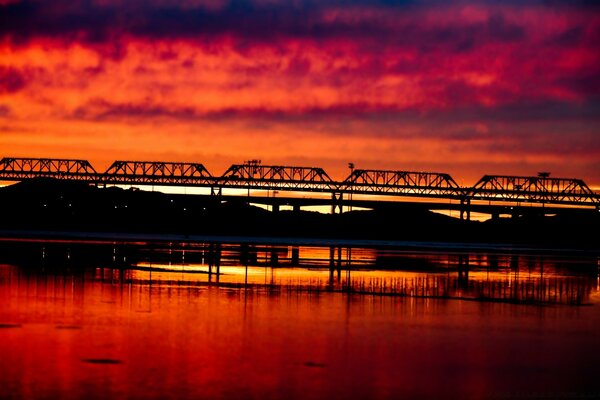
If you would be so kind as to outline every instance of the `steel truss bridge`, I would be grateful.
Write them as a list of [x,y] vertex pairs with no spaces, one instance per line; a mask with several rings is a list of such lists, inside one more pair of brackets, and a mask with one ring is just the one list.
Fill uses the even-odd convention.
[[[285,192],[309,192],[299,200],[297,196],[273,198],[262,203],[276,205],[291,201],[296,205],[324,204],[323,200],[332,206],[332,212],[341,211],[343,205],[368,205],[418,198],[440,208],[455,201],[455,205],[446,209],[458,209],[467,215],[479,205],[482,210],[493,206],[508,209],[526,206],[590,209],[600,210],[600,194],[591,190],[582,179],[550,177],[548,173],[541,173],[537,176],[514,176],[484,175],[473,187],[462,187],[448,174],[442,173],[362,169],[353,169],[350,175],[342,181],[335,181],[321,168],[307,167],[263,165],[255,160],[230,166],[221,176],[214,176],[200,163],[189,163],[138,161],[115,161],[105,172],[98,172],[87,160],[38,158],[23,158],[5,157],[0,162],[0,181],[22,181],[35,178],[48,178],[81,181],[96,185],[148,185],[210,188],[212,195],[223,196],[223,189],[240,189]],[[316,193],[331,194],[327,199],[319,199]],[[251,202],[260,202],[259,198],[253,197]]]

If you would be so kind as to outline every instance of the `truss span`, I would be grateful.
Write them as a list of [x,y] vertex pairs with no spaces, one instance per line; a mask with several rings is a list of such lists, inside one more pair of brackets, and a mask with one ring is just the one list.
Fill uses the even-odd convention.
[[87,160],[69,159],[29,158],[23,158],[5,157],[0,162],[0,179],[10,181],[17,181],[43,177],[50,178],[80,180],[93,182],[97,179],[98,173]]
[[470,190],[469,197],[473,200],[523,202],[538,203],[567,204],[573,205],[590,204],[600,205],[600,197],[588,187],[582,179],[562,178],[553,178],[546,176],[531,177],[515,176],[485,175]]
[[270,190],[313,191],[337,191],[337,185],[322,168],[310,167],[278,166],[273,166],[247,163],[232,165],[219,179],[220,186],[227,187],[248,188]]
[[202,164],[194,163],[157,162],[147,161],[115,161],[102,175],[102,179],[103,183],[136,184],[169,185],[187,186],[185,185],[213,185],[214,179],[210,173]]
[[307,192],[326,192],[332,194],[331,198],[340,204],[353,194],[388,196],[432,198],[458,200],[467,206],[472,201],[487,201],[497,203],[529,203],[592,207],[600,210],[600,196],[589,188],[582,179],[554,178],[543,172],[536,177],[519,176],[485,175],[472,187],[460,187],[449,174],[441,173],[362,169],[356,169],[343,181],[333,181],[322,168],[268,165],[261,165],[258,159],[230,166],[222,176],[214,176],[200,163],[190,163],[138,161],[116,161],[104,172],[99,174],[87,160],[65,159],[4,157],[0,162],[0,181],[19,181],[41,177],[84,181],[96,184],[164,185],[210,187],[213,194],[221,194],[223,188],[236,188],[258,190],[273,190]]
[[449,174],[443,173],[417,172],[403,171],[356,169],[342,183],[344,191],[355,193],[370,194],[414,196],[423,197],[463,198],[464,194],[464,189],[459,186]]

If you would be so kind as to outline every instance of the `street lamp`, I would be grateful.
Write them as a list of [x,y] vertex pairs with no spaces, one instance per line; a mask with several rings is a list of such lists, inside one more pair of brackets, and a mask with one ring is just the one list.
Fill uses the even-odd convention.
[[[543,179],[544,180],[548,179],[550,175],[550,172],[538,172],[538,177]],[[545,200],[546,194],[544,193],[542,200],[542,208],[546,207],[545,206]],[[544,190],[545,188],[544,192],[546,191],[547,191],[546,182],[545,182],[541,184]],[[539,187],[538,190],[539,192]]]
[[[350,186],[350,190],[349,199],[350,200],[349,211],[352,211],[352,192],[353,188],[354,187]],[[350,170],[350,175],[351,177],[355,168],[355,167],[354,163],[350,162],[348,163],[348,167]]]
[[[263,162],[259,159],[250,159],[252,160],[248,160],[244,161],[244,164],[248,166],[248,176],[249,174],[248,179],[254,179],[254,175],[258,173],[258,166]],[[248,182],[248,197],[250,197],[250,187],[251,185],[250,180]]]

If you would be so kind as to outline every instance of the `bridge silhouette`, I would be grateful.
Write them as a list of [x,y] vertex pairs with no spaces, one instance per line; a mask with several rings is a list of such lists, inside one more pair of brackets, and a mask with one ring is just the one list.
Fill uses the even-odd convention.
[[[251,203],[270,204],[277,211],[281,205],[291,205],[296,209],[308,205],[331,205],[333,212],[341,212],[344,206],[358,206],[373,208],[379,205],[408,202],[432,209],[459,210],[461,217],[469,219],[471,211],[478,211],[497,216],[501,213],[520,214],[527,209],[545,213],[551,213],[567,209],[600,211],[600,195],[591,190],[582,179],[550,177],[548,173],[541,173],[536,176],[485,175],[471,187],[461,187],[448,173],[421,172],[394,170],[352,169],[351,174],[342,181],[334,181],[322,168],[289,166],[263,165],[257,160],[232,165],[220,176],[214,176],[200,163],[136,161],[116,161],[103,172],[98,172],[87,160],[67,159],[5,157],[0,162],[0,181],[22,181],[37,178],[48,178],[81,181],[96,185],[170,186],[210,188],[211,195],[230,198],[239,196],[225,195],[222,189],[247,189],[250,197],[250,191],[303,192],[304,196],[252,197]],[[330,194],[329,198],[323,198],[319,193]]]

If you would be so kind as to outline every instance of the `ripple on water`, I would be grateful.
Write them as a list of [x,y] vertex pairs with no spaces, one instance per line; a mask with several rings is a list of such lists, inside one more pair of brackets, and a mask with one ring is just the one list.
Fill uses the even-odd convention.
[[0,323],[0,329],[16,328],[20,328],[23,326],[20,324],[10,324]]
[[304,363],[305,366],[315,368],[325,368],[326,366],[326,364],[318,362],[308,361]]
[[82,362],[93,364],[120,364],[124,363],[122,361],[117,359],[103,358],[99,358],[97,359],[82,359]]

